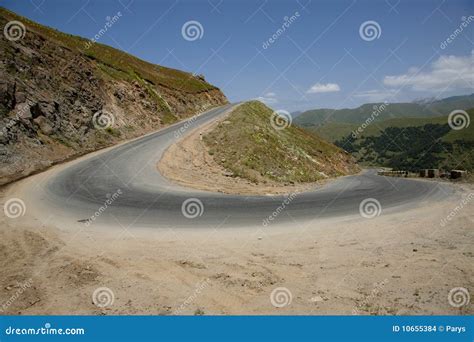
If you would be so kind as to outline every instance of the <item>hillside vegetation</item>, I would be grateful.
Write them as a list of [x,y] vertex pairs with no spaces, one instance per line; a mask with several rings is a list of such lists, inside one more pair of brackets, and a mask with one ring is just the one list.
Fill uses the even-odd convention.
[[[474,170],[474,124],[459,130],[453,130],[448,123],[448,116],[435,118],[426,119],[418,118],[385,120],[379,123],[374,123],[367,127],[360,135],[356,136],[350,133],[343,138],[335,141],[335,144],[349,152],[363,165],[385,166],[400,170],[415,171],[421,169],[430,168]],[[474,108],[466,111],[470,117],[474,119]]]
[[[469,95],[455,96],[435,101],[427,102],[399,103],[388,103],[384,108],[374,119],[380,121],[396,118],[414,118],[412,117],[427,118],[436,117],[448,115],[452,111],[458,109],[474,108],[474,94]],[[359,124],[365,121],[374,112],[374,108],[380,107],[384,103],[369,103],[356,108],[351,109],[347,108],[343,109],[317,109],[306,111],[295,118],[295,124],[305,127],[320,126],[329,123],[334,122],[350,124]]]
[[210,132],[205,135],[203,139],[215,161],[236,176],[258,182],[269,180],[285,183],[306,182],[312,182],[328,177],[345,175],[357,172],[359,169],[350,156],[339,148],[297,127],[291,126],[278,130],[271,125],[273,111],[258,101],[252,101],[241,105],[231,113],[229,117]]
[[185,92],[194,93],[218,88],[195,76],[190,73],[150,63],[142,60],[134,56],[109,46],[96,42],[92,44],[90,40],[85,38],[65,33],[42,25],[28,19],[20,16],[4,8],[0,7],[0,15],[6,19],[11,20],[19,20],[25,25],[28,31],[32,31],[60,45],[68,48],[75,52],[83,54],[92,60],[96,60],[103,69],[112,68],[111,73],[114,77],[125,80],[130,80],[138,77],[155,85],[160,85]]
[[[374,121],[365,127],[362,134],[364,136],[376,136],[380,135],[382,131],[390,127],[411,127],[422,126],[428,124],[438,124],[442,125],[447,124],[447,119],[446,115],[441,117],[425,118],[397,118],[380,121]],[[357,132],[358,127],[360,127],[360,124],[354,124],[338,122],[329,122],[329,123],[319,126],[304,127],[308,130],[331,142],[335,142],[344,139],[353,132]],[[458,130],[456,134],[460,133]]]
[[[361,165],[370,166],[384,166],[396,169],[413,171],[426,168],[442,168],[449,169],[456,168],[470,170],[474,169],[473,153],[474,127],[473,123],[462,130],[452,130],[448,124],[448,114],[455,110],[465,110],[474,107],[474,94],[451,97],[439,100],[426,100],[410,103],[385,103],[366,104],[354,109],[320,109],[304,112],[294,119],[295,123],[309,132],[316,134],[351,153]],[[474,118],[474,114],[472,109],[468,110],[470,118]]]
[[46,168],[55,163],[114,144],[120,141],[142,135],[207,109],[228,103],[227,99],[219,89],[205,81],[203,77],[150,63],[108,46],[46,27],[4,9],[0,7],[0,26],[2,30],[10,21],[20,21],[25,27],[24,34],[12,40],[2,33],[0,41],[0,185]]

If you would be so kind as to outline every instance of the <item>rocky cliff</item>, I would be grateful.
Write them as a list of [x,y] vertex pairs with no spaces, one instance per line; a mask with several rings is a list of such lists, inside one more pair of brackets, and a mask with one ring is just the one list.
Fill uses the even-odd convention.
[[42,170],[55,163],[78,156],[163,127],[204,110],[227,103],[227,99],[219,89],[205,81],[203,77],[148,63],[116,49],[78,37],[62,33],[38,24],[0,8],[0,27],[4,33],[0,40],[0,185]]

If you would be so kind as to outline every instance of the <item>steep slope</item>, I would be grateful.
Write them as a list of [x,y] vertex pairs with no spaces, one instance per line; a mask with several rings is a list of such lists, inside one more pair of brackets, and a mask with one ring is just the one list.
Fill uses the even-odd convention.
[[[415,171],[420,169],[431,168],[474,170],[474,125],[470,124],[459,130],[452,129],[449,125],[447,116],[433,118],[415,118],[393,119],[372,123],[361,133],[357,135],[349,133],[342,138],[336,140],[335,144],[348,151],[362,164],[376,166],[385,166],[397,169]],[[474,118],[474,108],[466,111],[470,118]]]
[[273,111],[258,101],[253,101],[244,104],[237,108],[229,117],[226,122],[221,123],[213,130],[204,136],[204,141],[215,161],[236,176],[248,179],[256,183],[268,181],[285,182],[313,182],[331,176],[337,176],[349,174],[358,171],[358,167],[354,164],[350,157],[337,147],[299,128],[292,126],[279,130],[271,126]]
[[66,34],[38,24],[4,9],[0,8],[0,25],[2,32],[7,24],[17,20],[24,26],[10,36],[2,34],[0,41],[0,185],[43,169],[57,162],[108,146],[123,140],[136,137],[207,109],[227,103],[227,99],[219,89],[205,81],[203,77],[149,63],[118,50],[83,38]]
[[288,121],[275,120],[275,112],[256,100],[235,106],[219,119],[194,131],[167,150],[157,166],[162,175],[178,184],[203,190],[237,194],[257,195],[284,194],[299,192],[316,187],[315,182],[333,177],[355,173],[360,170],[350,155],[337,147],[299,128],[287,125]]

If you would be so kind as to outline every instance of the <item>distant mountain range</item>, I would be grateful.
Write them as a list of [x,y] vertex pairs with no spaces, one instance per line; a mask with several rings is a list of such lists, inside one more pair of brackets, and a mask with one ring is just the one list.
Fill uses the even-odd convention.
[[441,100],[425,99],[410,103],[394,103],[386,104],[380,103],[366,104],[354,109],[345,109],[337,110],[323,109],[307,111],[295,118],[293,122],[305,129],[337,145],[353,155],[361,165],[370,166],[384,166],[398,169],[415,171],[424,168],[437,168],[474,170],[474,124],[467,125],[464,129],[456,130],[451,129],[448,123],[448,115],[454,110],[466,110],[469,118],[474,118],[474,94],[469,95],[449,97]]
[[[390,103],[384,106],[384,108],[375,118],[376,121],[382,121],[387,119],[400,118],[423,118],[438,117],[447,115],[452,111],[458,109],[468,109],[474,107],[474,93],[469,95],[455,96],[439,100],[422,100],[410,103]],[[369,103],[356,108],[351,109],[347,108],[343,109],[317,109],[305,111],[295,117],[294,123],[300,126],[309,127],[335,122],[344,123],[360,124],[367,120],[372,114],[375,108],[381,107],[384,103]]]

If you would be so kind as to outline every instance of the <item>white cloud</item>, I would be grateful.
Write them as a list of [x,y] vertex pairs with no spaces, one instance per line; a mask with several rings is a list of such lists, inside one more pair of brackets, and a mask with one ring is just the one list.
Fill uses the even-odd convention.
[[471,51],[471,56],[441,56],[430,65],[430,71],[422,72],[415,68],[410,68],[406,74],[391,76],[386,76],[383,81],[385,85],[395,87],[409,86],[412,90],[419,91],[435,91],[474,88],[474,55]]
[[276,94],[273,92],[268,92],[263,96],[257,97],[256,100],[257,100],[264,103],[268,105],[270,105],[278,103],[278,99],[276,98]]
[[319,93],[336,92],[340,91],[340,88],[338,84],[332,83],[323,84],[319,83],[315,83],[310,89],[308,89],[306,93],[310,94],[315,93]]
[[357,92],[352,95],[355,97],[363,98],[370,102],[380,102],[388,100],[393,100],[393,97],[397,94],[397,90],[369,90],[367,91]]
[[264,103],[269,105],[278,103],[278,100],[274,98],[268,97],[257,97],[256,100],[257,100]]

